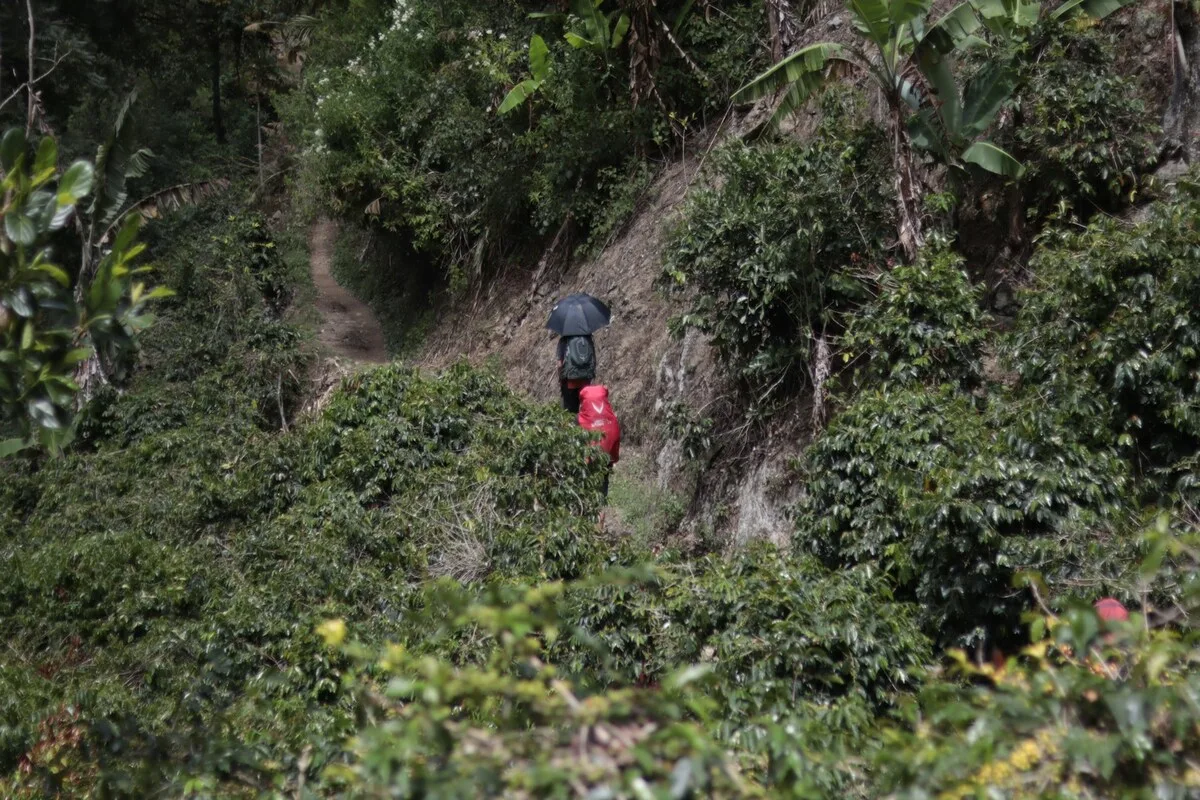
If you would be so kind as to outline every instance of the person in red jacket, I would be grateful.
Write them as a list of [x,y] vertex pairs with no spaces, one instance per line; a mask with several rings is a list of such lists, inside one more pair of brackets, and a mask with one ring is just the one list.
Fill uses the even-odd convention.
[[598,431],[601,435],[597,445],[608,455],[609,467],[605,472],[603,491],[607,500],[611,467],[619,461],[620,439],[621,435],[620,424],[608,400],[608,389],[602,385],[587,385],[580,390],[580,406],[577,420],[580,427],[589,432]]

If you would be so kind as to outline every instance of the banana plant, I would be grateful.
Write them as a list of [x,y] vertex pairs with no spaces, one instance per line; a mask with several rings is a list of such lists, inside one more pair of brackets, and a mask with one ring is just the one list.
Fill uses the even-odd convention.
[[924,37],[931,0],[849,0],[847,5],[855,27],[865,41],[867,48],[830,42],[820,42],[803,47],[764,72],[734,94],[736,100],[753,101],[784,90],[783,97],[771,120],[776,124],[804,106],[812,95],[826,84],[830,64],[841,63],[872,78],[883,94],[889,109],[900,243],[907,259],[915,259],[924,242],[920,214],[920,198],[911,143],[906,122],[907,118],[919,105],[919,95],[910,78],[914,65],[910,60],[915,46]]
[[[914,50],[916,64],[935,95],[928,104],[918,104],[909,128],[914,146],[928,151],[945,164],[958,168],[971,164],[990,172],[1012,178],[1019,178],[1024,168],[1015,158],[989,141],[980,139],[1017,88],[1016,64],[1005,60],[992,60],[960,89],[956,76],[955,55],[970,48],[989,45],[978,34],[984,30],[997,42],[1028,39],[1043,14],[1043,6],[1035,0],[969,0],[954,8],[921,38]],[[1070,14],[1080,14],[1099,21],[1134,0],[1068,0],[1047,15],[1054,20]]]
[[962,171],[971,165],[1008,178],[1019,178],[1024,169],[1020,162],[994,143],[981,138],[1016,89],[1015,68],[1007,61],[989,61],[972,79],[961,85],[956,75],[956,54],[970,48],[988,44],[975,33],[984,26],[997,35],[1010,39],[1021,29],[1031,27],[1037,18],[1036,7],[1021,0],[985,0],[974,4],[965,3],[953,9],[926,33],[915,46],[912,59],[934,94],[927,103],[914,91],[909,131],[913,146],[933,154],[935,158],[950,167]]
[[529,45],[530,77],[520,82],[510,90],[496,112],[500,115],[506,115],[521,105],[531,96],[539,90],[550,75],[549,49],[541,36],[534,34]]
[[[628,13],[619,8],[607,13],[602,10],[603,0],[570,0],[571,15],[579,20],[580,26],[565,33],[564,38],[572,47],[582,50],[590,50],[608,61],[612,53],[620,47],[630,29],[631,19]],[[535,13],[529,15],[531,19],[563,19],[565,15],[550,13]]]
[[578,31],[568,31],[565,35],[566,42],[578,49],[587,49],[606,55],[620,46],[630,28],[631,20],[628,13],[618,9],[606,14],[601,9],[604,0],[572,0],[572,13],[582,21],[583,26],[582,33]]

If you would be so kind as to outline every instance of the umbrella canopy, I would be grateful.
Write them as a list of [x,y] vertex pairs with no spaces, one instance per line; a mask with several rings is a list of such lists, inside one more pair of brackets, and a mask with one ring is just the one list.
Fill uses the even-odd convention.
[[571,295],[558,302],[552,311],[546,327],[562,336],[577,336],[588,335],[608,325],[611,318],[611,311],[605,303],[585,293]]

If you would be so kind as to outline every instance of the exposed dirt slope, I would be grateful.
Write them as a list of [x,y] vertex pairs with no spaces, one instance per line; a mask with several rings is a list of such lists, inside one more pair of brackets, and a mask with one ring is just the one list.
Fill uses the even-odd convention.
[[695,157],[670,165],[653,185],[631,223],[596,259],[563,270],[550,267],[512,275],[492,288],[490,294],[440,320],[415,361],[423,367],[438,368],[465,357],[476,362],[497,358],[511,386],[540,401],[552,401],[558,397],[555,350],[557,337],[544,327],[556,300],[574,292],[587,292],[608,302],[613,312],[612,326],[596,334],[599,380],[610,387],[614,404],[631,439],[638,441],[654,429],[650,421],[657,403],[668,390],[679,391],[674,375],[683,370],[706,382],[711,375],[711,360],[704,345],[691,346],[680,368],[681,343],[673,342],[668,332],[667,320],[680,310],[677,300],[662,296],[653,286],[661,271],[663,242],[700,164]]
[[310,264],[312,279],[316,289],[316,306],[321,316],[319,340],[334,355],[359,362],[372,363],[386,363],[389,358],[382,329],[369,307],[337,283],[332,274],[333,252],[337,229],[332,221],[324,219],[315,222],[310,232]]

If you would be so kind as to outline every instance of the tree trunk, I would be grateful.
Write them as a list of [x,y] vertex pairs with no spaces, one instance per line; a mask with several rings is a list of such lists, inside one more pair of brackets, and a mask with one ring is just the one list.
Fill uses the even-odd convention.
[[898,211],[899,241],[909,263],[915,260],[924,243],[921,221],[920,204],[921,198],[913,162],[913,151],[904,122],[903,111],[899,103],[893,103],[891,108],[893,131],[893,154]]
[[104,387],[110,383],[99,356],[94,348],[91,355],[76,366],[73,379],[78,387],[78,391],[75,396],[76,410],[81,409]]
[[214,9],[209,38],[211,80],[212,107],[214,134],[218,144],[225,144],[226,139],[222,113],[221,94],[221,32],[219,10]]
[[832,353],[828,338],[823,328],[815,339],[812,366],[813,400],[811,418],[814,434],[823,428],[826,417],[827,382],[832,372]]
[[240,26],[236,26],[232,29],[234,33],[233,50],[236,86],[240,97],[245,90],[245,86],[242,73],[243,45],[244,29]]
[[791,6],[790,0],[766,0],[766,10],[768,18],[769,38],[771,50],[772,63],[777,63],[786,56],[799,38],[799,26]]
[[1174,24],[1171,31],[1172,60],[1174,81],[1171,97],[1163,119],[1164,140],[1162,154],[1164,160],[1180,159],[1189,164],[1194,163],[1200,154],[1200,78],[1196,71],[1200,68],[1200,18],[1184,3],[1175,3],[1172,10]]

